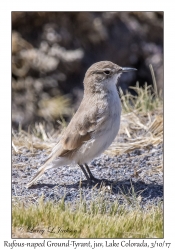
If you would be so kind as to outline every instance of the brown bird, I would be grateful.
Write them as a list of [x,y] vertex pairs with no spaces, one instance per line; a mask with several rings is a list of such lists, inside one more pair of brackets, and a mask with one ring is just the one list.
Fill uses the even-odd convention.
[[84,80],[84,94],[82,102],[56,146],[53,148],[44,165],[38,169],[38,171],[35,176],[26,186],[29,187],[40,178],[43,173],[48,169],[73,164],[78,164],[89,182],[93,182],[100,181],[93,176],[87,164],[89,162],[94,158],[100,155],[105,150],[108,148],[115,138],[119,130],[121,113],[121,104],[116,85],[120,76],[124,72],[129,72],[135,70],[134,68],[123,68],[109,61],[103,61],[93,64],[87,71]]

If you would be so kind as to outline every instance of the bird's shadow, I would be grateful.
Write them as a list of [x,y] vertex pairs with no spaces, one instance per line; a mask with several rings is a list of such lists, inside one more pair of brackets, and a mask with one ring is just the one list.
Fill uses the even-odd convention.
[[[111,181],[105,180],[109,183],[106,184],[106,186],[109,187],[110,192],[114,194],[123,194],[129,197],[130,196],[134,195],[139,196],[141,196],[142,199],[145,198],[149,200],[156,198],[163,198],[163,185],[155,184],[154,183],[148,184],[142,181],[133,181],[130,179],[126,179],[128,180],[116,181]],[[99,189],[104,187],[105,185],[105,184],[104,183],[100,184],[89,184],[88,181],[84,180],[83,181],[79,181],[75,183],[71,184],[44,184],[46,183],[34,185],[29,189],[35,189],[45,187],[51,188],[51,189],[57,186],[60,187],[64,187],[68,189],[71,188],[79,189],[82,188],[87,188],[91,189],[95,187]]]

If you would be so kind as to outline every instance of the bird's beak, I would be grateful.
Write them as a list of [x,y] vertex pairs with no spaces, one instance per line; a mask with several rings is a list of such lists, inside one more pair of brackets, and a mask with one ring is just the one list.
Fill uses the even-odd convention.
[[133,68],[123,67],[122,69],[122,73],[125,72],[136,71],[138,69]]

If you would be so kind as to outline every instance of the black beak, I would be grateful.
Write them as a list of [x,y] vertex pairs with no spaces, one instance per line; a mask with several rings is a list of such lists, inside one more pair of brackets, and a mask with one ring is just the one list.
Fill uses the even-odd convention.
[[125,72],[136,71],[138,69],[133,68],[123,67],[122,69],[122,73]]

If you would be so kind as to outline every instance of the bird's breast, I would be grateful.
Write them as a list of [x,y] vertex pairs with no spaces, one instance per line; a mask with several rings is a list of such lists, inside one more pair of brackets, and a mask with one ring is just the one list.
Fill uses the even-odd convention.
[[92,135],[92,139],[86,143],[83,144],[80,150],[79,155],[79,163],[82,164],[90,161],[94,158],[98,156],[106,150],[111,144],[114,140],[118,133],[120,125],[121,107],[120,99],[119,98],[118,93],[114,93],[103,101],[104,106],[102,107],[101,118],[99,118],[105,121],[96,126],[98,127],[97,128]]

